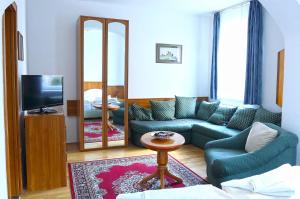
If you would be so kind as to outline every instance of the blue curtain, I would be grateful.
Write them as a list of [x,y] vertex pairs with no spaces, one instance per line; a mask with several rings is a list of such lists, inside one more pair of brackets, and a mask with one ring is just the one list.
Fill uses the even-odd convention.
[[248,34],[247,55],[246,78],[245,87],[244,104],[261,104],[262,80],[262,36],[263,32],[262,17],[262,5],[256,0],[250,2],[249,14],[248,25]]
[[213,29],[213,39],[212,54],[211,71],[211,75],[210,94],[210,98],[213,99],[217,99],[217,56],[219,39],[220,21],[220,14],[221,13],[217,12],[214,14]]

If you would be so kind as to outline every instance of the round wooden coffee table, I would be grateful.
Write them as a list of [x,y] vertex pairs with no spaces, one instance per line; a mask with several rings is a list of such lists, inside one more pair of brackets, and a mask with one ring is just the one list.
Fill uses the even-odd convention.
[[[109,111],[115,111],[119,109],[120,107],[121,106],[110,104],[108,104],[107,107],[108,111],[107,112],[107,126],[110,131],[112,131],[116,128],[111,123],[109,120],[110,114],[109,116]],[[93,104],[94,107],[98,109],[102,109],[102,104]]]
[[160,188],[163,189],[164,187],[164,177],[167,176],[177,181],[177,183],[182,183],[182,179],[174,175],[169,172],[167,167],[168,159],[168,153],[169,151],[173,151],[179,149],[185,142],[185,141],[184,137],[177,133],[173,133],[175,134],[169,139],[165,140],[154,138],[151,134],[155,132],[150,132],[143,135],[140,140],[143,145],[147,148],[152,150],[157,151],[157,164],[158,164],[156,172],[142,179],[143,180],[139,183],[142,187],[146,182],[155,177],[159,177],[160,179]]

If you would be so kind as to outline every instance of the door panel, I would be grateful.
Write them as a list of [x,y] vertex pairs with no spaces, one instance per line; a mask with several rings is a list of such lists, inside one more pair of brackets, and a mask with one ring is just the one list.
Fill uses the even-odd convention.
[[126,26],[122,23],[118,22],[110,21],[107,26],[107,82],[108,104],[108,109],[110,112],[110,117],[108,121],[109,124],[108,129],[108,146],[125,146],[125,125],[124,121],[125,111],[124,105],[125,99],[125,68],[126,34]]
[[81,137],[80,135],[81,149],[83,150],[98,149],[104,147],[103,138],[104,138],[103,131],[103,115],[105,114],[103,110],[103,91],[104,87],[102,67],[103,65],[103,51],[104,45],[103,41],[105,25],[103,20],[99,20],[98,18],[88,17],[80,17],[81,31],[80,29],[81,37],[81,81],[81,100],[80,123]]
[[127,111],[128,57],[128,21],[103,18],[80,16],[79,37],[80,46],[79,51],[79,57],[80,101],[80,145],[81,150],[88,150],[111,147],[112,146],[122,146],[127,145],[128,131]]

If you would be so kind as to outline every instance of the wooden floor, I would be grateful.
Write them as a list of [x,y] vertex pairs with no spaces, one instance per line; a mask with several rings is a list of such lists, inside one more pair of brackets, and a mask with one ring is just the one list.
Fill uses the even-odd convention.
[[[132,156],[152,154],[155,154],[155,152],[147,149],[139,148],[134,146],[130,146],[126,148],[118,148],[103,150],[84,152],[79,152],[77,146],[78,145],[71,144],[67,146],[68,151],[67,156],[68,163],[69,162],[85,161],[111,158],[115,158]],[[174,157],[199,175],[204,178],[206,177],[206,168],[203,151],[199,148],[191,145],[184,145],[183,147],[176,151],[169,153]],[[21,196],[22,199],[70,199],[71,197],[69,183],[69,177],[67,176],[68,183],[67,187],[60,188],[47,191],[31,192],[30,193],[24,192]]]

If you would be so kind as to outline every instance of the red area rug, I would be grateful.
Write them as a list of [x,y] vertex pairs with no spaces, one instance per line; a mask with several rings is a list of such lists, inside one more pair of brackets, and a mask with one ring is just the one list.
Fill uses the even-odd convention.
[[[122,158],[101,160],[83,162],[69,163],[69,172],[71,192],[72,194],[72,199],[115,199],[118,194],[125,193],[132,193],[146,190],[147,189],[159,189],[159,179],[155,178],[149,181],[145,188],[140,187],[138,184],[144,177],[155,172],[157,167],[156,159],[156,155],[148,155],[144,156],[139,156]],[[183,180],[183,183],[177,185],[174,180],[167,177],[165,179],[165,184],[166,188],[175,188],[200,184],[206,184],[206,181],[171,156],[169,156],[168,168],[171,173],[179,177]]]
[[[85,143],[101,142],[102,140],[102,126],[101,121],[97,120],[87,120],[85,121],[84,122],[84,137]],[[124,140],[124,133],[123,126],[119,125],[113,125],[117,128],[111,131],[108,131],[108,141],[113,141]]]

